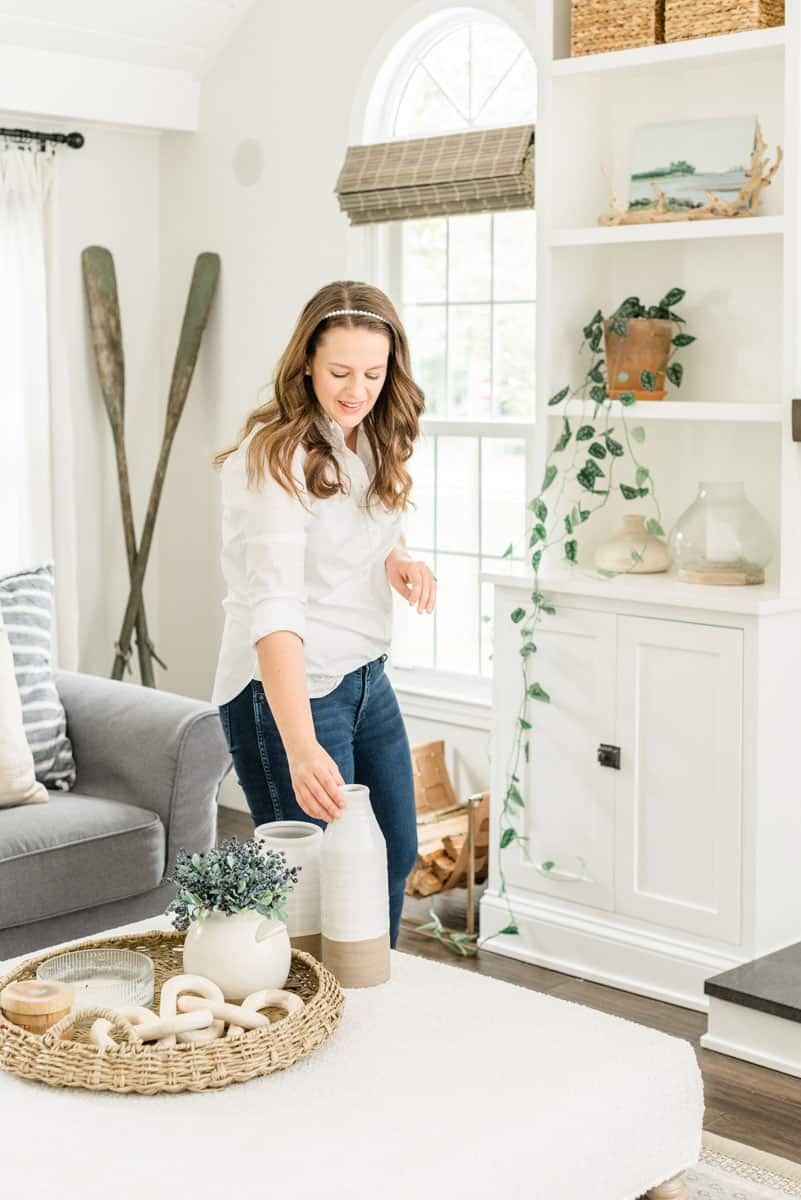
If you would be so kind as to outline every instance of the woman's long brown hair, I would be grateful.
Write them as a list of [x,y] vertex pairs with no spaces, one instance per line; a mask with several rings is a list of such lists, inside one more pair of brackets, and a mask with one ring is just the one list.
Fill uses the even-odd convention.
[[[346,489],[331,443],[320,424],[322,410],[305,369],[325,331],[335,326],[360,327],[389,335],[390,345],[386,377],[378,399],[362,423],[377,466],[366,497],[367,505],[378,499],[389,510],[405,509],[412,480],[405,466],[419,432],[419,418],[424,409],[424,394],[411,376],[408,340],[392,301],[379,289],[363,282],[339,281],[323,286],[305,305],[286,348],[279,360],[272,380],[272,398],[249,414],[236,445],[219,453],[213,461],[218,467],[259,424],[247,450],[248,485],[260,485],[267,471],[289,492],[301,498],[292,474],[293,455],[300,445],[306,449],[304,469],[306,489],[313,497],[326,498]],[[330,311],[343,308],[368,310],[379,315],[383,320],[361,315],[324,316]]]

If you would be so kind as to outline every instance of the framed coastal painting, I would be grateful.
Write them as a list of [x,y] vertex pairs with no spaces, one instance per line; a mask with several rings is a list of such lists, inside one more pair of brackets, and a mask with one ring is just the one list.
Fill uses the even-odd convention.
[[709,192],[730,203],[736,201],[751,168],[758,126],[756,116],[739,116],[648,125],[637,130],[633,141],[628,213],[646,213],[658,205],[657,187],[664,195],[664,211],[677,214],[703,208],[709,202]]

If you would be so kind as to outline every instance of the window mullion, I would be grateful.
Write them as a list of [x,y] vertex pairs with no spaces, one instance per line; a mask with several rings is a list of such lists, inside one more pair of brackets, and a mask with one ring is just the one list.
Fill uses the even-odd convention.
[[476,586],[477,590],[477,636],[476,640],[477,654],[476,672],[480,675],[482,666],[481,653],[481,635],[482,597],[481,566],[483,546],[483,464],[482,460],[483,448],[483,439],[478,435],[477,442],[478,502],[478,552]]
[[[439,477],[438,472],[438,452],[439,438],[435,435],[433,454],[433,479],[434,483],[433,492],[433,524],[434,562],[433,573],[436,577],[438,571],[438,493],[439,489],[438,484]],[[433,615],[433,665],[436,669],[438,656],[438,605],[435,605]]]

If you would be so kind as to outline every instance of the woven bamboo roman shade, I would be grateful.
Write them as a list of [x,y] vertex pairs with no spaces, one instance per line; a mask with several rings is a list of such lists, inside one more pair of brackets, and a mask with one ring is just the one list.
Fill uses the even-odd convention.
[[341,210],[347,213],[352,225],[472,212],[525,208],[534,206],[533,124],[423,138],[349,147],[335,187]]

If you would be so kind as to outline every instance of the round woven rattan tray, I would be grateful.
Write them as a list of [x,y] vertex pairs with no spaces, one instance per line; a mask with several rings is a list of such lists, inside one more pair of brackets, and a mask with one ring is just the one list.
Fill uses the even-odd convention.
[[[303,998],[304,1008],[288,1016],[281,1010],[265,1010],[273,1023],[269,1026],[251,1030],[234,1040],[221,1039],[204,1045],[180,1044],[172,1048],[157,1048],[136,1040],[132,1028],[108,1009],[85,1010],[75,1021],[72,1038],[61,1038],[71,1023],[69,1016],[39,1037],[10,1022],[0,1012],[0,1066],[17,1075],[56,1086],[148,1094],[217,1089],[286,1068],[326,1042],[339,1024],[345,999],[335,978],[312,955],[293,949],[290,974],[285,987]],[[98,947],[134,949],[146,954],[154,961],[155,977],[154,1009],[158,1010],[161,986],[167,978],[182,973],[183,932],[152,932],[81,942],[69,948],[78,950]],[[101,1051],[88,1041],[89,1026],[98,1015],[115,1021],[118,1048]],[[38,965],[53,955],[47,954],[27,960],[0,981],[0,991],[10,981],[35,978]]]

